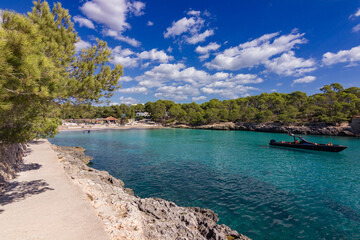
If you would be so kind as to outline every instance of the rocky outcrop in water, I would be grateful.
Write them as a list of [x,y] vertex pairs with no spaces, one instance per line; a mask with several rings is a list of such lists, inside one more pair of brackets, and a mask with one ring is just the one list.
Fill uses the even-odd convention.
[[181,124],[179,125],[169,125],[169,127],[180,128],[202,129],[225,130],[233,130],[254,131],[265,132],[282,133],[286,133],[291,132],[296,134],[300,134],[307,135],[305,134],[320,135],[343,136],[360,136],[360,132],[355,131],[349,124],[344,124],[340,126],[333,126],[325,124],[319,124],[293,125],[285,125],[278,123],[241,123],[225,122],[212,124],[196,126],[190,126]]
[[64,146],[57,146],[57,148],[62,152],[71,155],[71,156],[80,160],[86,164],[90,163],[90,162],[93,158],[94,157],[87,156],[85,153],[85,149],[81,147],[77,146],[78,147]]
[[59,158],[63,165],[65,170],[69,175],[73,181],[81,187],[87,195],[98,215],[104,222],[106,231],[110,234],[111,239],[143,240],[169,240],[173,239],[180,240],[195,240],[209,239],[218,240],[239,239],[244,240],[248,239],[245,235],[240,234],[226,226],[217,224],[218,219],[217,215],[212,210],[189,207],[181,207],[172,202],[157,198],[140,198],[134,195],[131,189],[125,188],[122,181],[111,176],[108,172],[96,170],[87,166],[68,151],[64,151],[60,148],[53,146],[55,151],[57,151]]

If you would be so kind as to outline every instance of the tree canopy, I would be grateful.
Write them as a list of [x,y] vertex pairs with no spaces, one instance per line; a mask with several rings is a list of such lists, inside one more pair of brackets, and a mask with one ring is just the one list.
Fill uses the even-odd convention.
[[194,102],[190,103],[178,104],[168,100],[159,100],[155,102],[148,102],[144,105],[140,104],[131,106],[127,106],[123,104],[119,106],[113,106],[93,107],[89,110],[85,111],[81,108],[72,105],[65,118],[79,118],[84,117],[88,118],[113,116],[121,118],[122,114],[126,112],[126,118],[135,118],[135,111],[146,111],[150,113],[152,120],[164,123],[174,122],[195,125],[208,124],[227,121],[236,122],[278,122],[286,124],[291,123],[310,123],[308,122],[334,124],[349,121],[353,117],[360,114],[360,88],[354,87],[344,89],[338,82],[330,85],[326,85],[321,89],[322,93],[315,94],[310,96],[303,92],[297,91],[287,94],[274,92],[270,94],[264,92],[260,95],[221,101],[217,99],[213,99],[200,105]]
[[118,81],[123,72],[123,68],[120,64],[112,68],[108,65],[111,53],[105,41],[96,40],[98,44],[76,54],[75,45],[80,40],[75,30],[68,11],[62,7],[60,3],[54,4],[52,10],[46,1],[35,1],[32,11],[26,15],[6,11],[2,12],[2,22],[0,26],[0,142],[24,142],[37,137],[51,136],[55,134],[58,126],[59,107],[68,102],[76,105],[81,104],[88,104],[100,101],[111,96],[115,90],[119,88]]

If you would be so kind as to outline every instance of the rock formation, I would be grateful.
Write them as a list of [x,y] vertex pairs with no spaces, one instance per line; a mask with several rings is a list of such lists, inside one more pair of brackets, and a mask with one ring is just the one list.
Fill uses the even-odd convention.
[[172,240],[195,240],[210,239],[217,240],[240,239],[245,240],[249,238],[231,229],[227,226],[217,224],[218,219],[217,215],[212,210],[189,207],[181,207],[172,202],[156,198],[140,198],[134,195],[131,189],[125,188],[122,181],[113,177],[107,172],[103,171],[99,171],[89,167],[67,150],[65,152],[62,147],[53,146],[54,150],[58,152],[59,158],[63,165],[65,170],[74,182],[80,186],[84,190],[99,216],[104,222],[106,230],[110,235],[113,240],[123,239],[132,240]]
[[297,134],[327,135],[336,136],[359,136],[360,133],[355,131],[349,124],[338,126],[333,126],[325,124],[320,124],[316,123],[303,125],[284,125],[280,123],[243,123],[223,122],[221,123],[217,123],[206,125],[195,126],[181,125],[169,125],[169,127],[180,128],[202,129],[225,130],[232,130],[255,131],[263,132],[286,133],[291,132]]

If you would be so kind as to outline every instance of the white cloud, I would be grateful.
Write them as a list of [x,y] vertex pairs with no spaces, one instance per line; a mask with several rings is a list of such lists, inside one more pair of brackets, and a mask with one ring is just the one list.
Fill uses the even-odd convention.
[[204,61],[208,59],[210,56],[210,54],[203,54],[205,55],[200,55],[199,58],[200,61]]
[[257,84],[263,82],[263,79],[254,74],[240,74],[234,75],[230,73],[223,72],[219,72],[212,74],[202,70],[198,70],[193,67],[187,67],[181,63],[175,64],[161,64],[155,67],[141,75],[134,78],[138,82],[140,87],[145,87],[149,89],[153,88],[157,88],[156,93],[156,97],[178,100],[182,100],[189,99],[189,97],[198,97],[201,88],[202,92],[210,94],[217,94],[223,97],[228,97],[235,98],[239,96],[244,96],[250,93],[248,91],[257,90],[257,88],[242,86],[246,84]]
[[199,96],[197,97],[192,97],[192,100],[195,101],[205,100],[207,97],[203,96]]
[[300,78],[293,81],[292,86],[293,84],[304,83],[308,83],[312,82],[316,80],[316,77],[314,76],[305,76],[307,77]]
[[159,87],[156,91],[155,97],[157,97],[161,99],[169,99],[180,100],[184,100],[188,99],[188,96],[195,96],[199,94],[199,90],[189,85],[184,85],[186,86],[176,86],[178,87],[172,86],[167,86]]
[[169,53],[172,53],[173,49],[170,45],[167,50]]
[[342,50],[336,53],[334,53],[328,52],[324,54],[322,60],[323,64],[328,65],[328,66],[331,65],[339,63],[348,63],[353,64],[356,62],[360,61],[360,46],[356,46],[358,47],[354,47],[349,50]]
[[[205,19],[202,17],[200,17],[201,12],[199,11],[190,10],[186,13],[191,17],[184,17],[176,21],[172,22],[172,25],[166,29],[164,33],[164,37],[167,38],[173,37],[174,38],[178,36],[183,35],[178,42],[184,42],[190,44],[194,44],[205,41],[207,37],[214,35],[214,29],[207,29],[201,33],[200,32],[205,25]],[[204,12],[203,16],[209,17]]]
[[138,47],[142,44],[140,42],[133,38],[129,38],[131,37],[121,35],[121,33],[119,33],[116,31],[108,29],[108,30],[103,31],[103,34],[107,36],[110,36],[116,39],[117,40],[125,42],[134,47]]
[[135,1],[131,2],[129,1],[127,2],[130,12],[131,12],[136,16],[140,16],[144,14],[143,10],[145,7],[145,3],[139,1]]
[[360,16],[360,8],[356,11],[357,12],[349,16],[349,18],[353,18],[358,17]]
[[93,22],[88,19],[84,18],[80,16],[74,16],[73,18],[74,22],[79,23],[80,27],[84,26],[91,29],[95,29],[95,27],[93,23]]
[[133,68],[138,66],[138,63],[137,58],[133,58],[128,56],[126,57],[124,57],[120,55],[113,54],[113,60],[112,58],[111,63],[116,64],[120,64],[124,67],[126,67]]
[[129,10],[129,8],[126,0],[91,0],[93,1],[88,1],[83,4],[80,8],[83,13],[89,18],[101,24],[103,24],[109,28],[117,31],[122,32],[126,29],[130,28],[130,25],[126,21],[126,16]]
[[148,21],[147,24],[147,26],[153,26],[155,24],[151,21]]
[[187,12],[188,15],[199,16],[201,12],[200,11],[190,10]]
[[206,31],[200,34],[196,34],[191,37],[186,39],[185,41],[190,44],[197,44],[197,43],[205,41],[206,38],[210,36],[214,35],[214,31],[212,30],[206,30]]
[[[127,20],[128,14],[134,14],[135,16],[139,16],[143,14],[143,9],[145,8],[145,4],[139,1],[119,0],[92,0],[84,3],[80,8],[83,13],[90,19],[100,24],[103,24],[108,33],[107,36],[111,36],[118,40],[123,41],[134,46],[139,46],[140,44],[137,40],[122,35],[123,32],[131,27]],[[112,32],[108,32],[109,30]]]
[[122,82],[128,82],[133,81],[133,78],[128,76],[124,76],[120,77],[119,81]]
[[194,32],[199,31],[196,29],[200,29],[204,23],[204,20],[201,18],[197,18],[191,17],[189,18],[185,17],[175,22],[173,22],[171,27],[168,27],[165,32],[164,35],[165,38],[174,37],[178,35],[180,35],[186,32]]
[[215,42],[212,42],[207,45],[203,47],[199,46],[195,49],[195,53],[196,52],[200,54],[207,54],[211,51],[215,51],[219,49],[221,45],[220,45]]
[[147,92],[147,88],[143,87],[142,87],[136,86],[138,87],[122,88],[118,89],[118,92],[123,93],[145,93]]
[[226,70],[231,70],[233,71],[245,68],[250,68],[261,65],[265,64],[270,58],[285,52],[289,51],[299,44],[303,44],[308,41],[304,38],[303,39],[304,34],[298,33],[297,34],[296,29],[289,34],[280,36],[279,37],[279,32],[270,34],[266,34],[258,38],[248,42],[239,45],[235,47],[231,47],[225,50],[221,53],[216,56],[212,61],[205,64],[209,69]]
[[239,85],[234,88],[217,88],[205,87],[201,88],[201,90],[203,93],[212,94],[217,94],[223,97],[233,99],[238,98],[241,96],[248,96],[248,92],[254,90],[259,90],[256,88],[247,86]]
[[289,51],[289,52],[284,53],[279,57],[268,60],[265,63],[267,70],[275,73],[279,75],[291,76],[292,75],[299,75],[316,70],[316,66],[315,68],[316,62],[312,59],[308,59],[306,60],[302,58],[299,58],[295,57],[295,53],[293,51]]
[[[144,51],[140,53],[136,53],[131,50],[127,48],[123,49],[119,46],[117,46],[112,50],[113,52],[112,57],[113,55],[112,63],[117,64],[121,64],[125,67],[137,67],[141,62],[143,67],[147,67],[150,63],[155,62],[166,63],[173,60],[175,58],[172,56],[168,55],[162,50],[152,49],[149,51]],[[151,62],[146,62],[146,61],[150,61]]]
[[203,47],[202,46],[198,46],[194,51],[202,55],[199,56],[200,61],[203,61],[209,58],[210,56],[209,52],[211,51],[215,51],[219,49],[221,45],[218,44],[214,42],[212,42],[207,45]]
[[126,97],[128,98],[121,96],[119,99],[121,104],[123,104],[130,105],[139,103],[139,101],[131,97]]
[[360,31],[360,24],[358,24],[352,28],[353,33],[354,32],[356,32]]
[[163,50],[158,51],[157,49],[153,49],[149,51],[144,51],[139,54],[138,55],[139,59],[148,59],[152,61],[158,61],[162,63],[166,63],[174,59],[174,57],[172,56],[167,55]]
[[86,41],[80,40],[79,42],[75,43],[75,47],[77,52],[83,50],[81,49],[86,49],[92,46],[91,45],[90,43]]

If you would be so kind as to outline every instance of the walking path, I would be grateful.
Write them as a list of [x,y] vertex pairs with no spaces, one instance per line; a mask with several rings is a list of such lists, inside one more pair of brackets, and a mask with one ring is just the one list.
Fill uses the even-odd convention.
[[30,144],[27,156],[25,158],[25,164],[18,177],[10,182],[10,186],[3,196],[0,197],[0,239],[19,240],[30,239],[43,240],[84,240],[104,240],[109,238],[104,229],[103,222],[99,219],[84,192],[77,186],[72,183],[70,178],[65,172],[55,153],[51,148],[50,143],[46,140],[41,140]]

